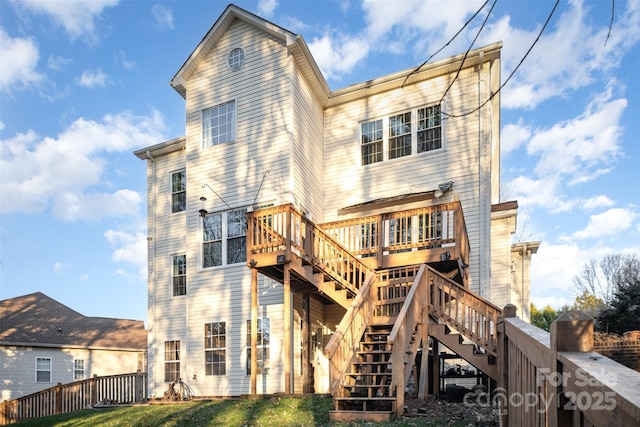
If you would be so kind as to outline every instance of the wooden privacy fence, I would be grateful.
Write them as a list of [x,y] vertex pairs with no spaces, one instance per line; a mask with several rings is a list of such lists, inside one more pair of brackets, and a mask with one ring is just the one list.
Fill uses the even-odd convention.
[[515,305],[506,305],[503,311],[503,320],[499,325],[499,352],[498,362],[501,377],[491,402],[500,405],[503,425],[526,426],[640,426],[640,373],[633,370],[593,351],[593,319],[579,312],[567,312],[554,322],[549,333],[515,317]]
[[59,382],[56,386],[10,401],[5,401],[0,404],[0,425],[5,425],[28,419],[76,411],[101,402],[108,404],[128,404],[142,402],[147,399],[147,374],[140,372],[135,373],[115,375],[100,377],[96,376],[92,378],[63,385]]

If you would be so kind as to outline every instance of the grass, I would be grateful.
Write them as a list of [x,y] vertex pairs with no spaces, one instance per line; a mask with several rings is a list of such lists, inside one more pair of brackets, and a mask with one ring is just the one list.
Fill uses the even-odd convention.
[[113,427],[117,426],[138,427],[171,427],[184,426],[203,427],[207,426],[244,427],[337,426],[357,427],[362,426],[404,426],[408,427],[453,426],[446,420],[420,419],[399,420],[380,423],[359,422],[341,423],[333,423],[329,421],[329,412],[332,408],[332,401],[330,397],[272,397],[263,399],[233,399],[197,401],[181,403],[140,405],[125,407],[115,407],[99,409],[90,409],[25,421],[13,425],[20,426],[47,427]]

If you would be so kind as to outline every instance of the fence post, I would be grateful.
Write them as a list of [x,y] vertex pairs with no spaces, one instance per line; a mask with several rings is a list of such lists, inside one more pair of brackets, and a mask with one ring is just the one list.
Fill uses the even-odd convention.
[[517,308],[514,304],[509,303],[503,307],[502,315],[498,317],[497,332],[497,347],[498,378],[497,387],[502,389],[506,401],[499,400],[498,404],[503,406],[499,408],[498,416],[502,419],[502,425],[509,425],[509,417],[508,404],[509,394],[508,390],[509,386],[509,378],[508,371],[509,367],[508,360],[508,338],[505,333],[505,329],[504,318],[516,318]]
[[55,414],[61,414],[62,412],[62,383],[58,382],[55,389],[56,395],[55,400],[56,398],[55,409]]
[[569,311],[564,313],[550,325],[550,342],[551,356],[549,374],[549,395],[550,407],[548,417],[549,425],[573,425],[574,410],[564,409],[568,401],[564,395],[563,385],[568,378],[563,377],[563,367],[557,356],[557,352],[593,352],[594,325],[592,317],[579,311]]
[[90,388],[90,404],[93,405],[97,403],[97,374],[94,374],[92,378],[91,377]]

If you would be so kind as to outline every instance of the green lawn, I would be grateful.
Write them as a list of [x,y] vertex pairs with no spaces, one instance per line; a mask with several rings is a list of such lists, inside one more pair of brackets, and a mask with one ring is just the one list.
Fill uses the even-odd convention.
[[179,426],[210,426],[241,427],[246,426],[263,427],[312,426],[452,426],[445,420],[409,419],[383,423],[329,423],[328,413],[332,406],[331,397],[271,397],[271,398],[251,400],[247,399],[236,399],[188,402],[184,403],[142,405],[134,406],[84,410],[71,413],[41,418],[14,424],[18,426],[59,427],[105,427],[120,426],[135,427],[158,426],[168,427]]

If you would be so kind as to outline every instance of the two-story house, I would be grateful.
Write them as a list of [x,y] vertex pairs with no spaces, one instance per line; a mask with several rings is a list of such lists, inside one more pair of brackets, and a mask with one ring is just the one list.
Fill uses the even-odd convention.
[[134,320],[85,316],[40,292],[29,294],[0,301],[0,400],[10,400],[53,387],[59,383],[65,384],[94,377],[146,371],[147,334],[143,321]]
[[[367,396],[393,398],[403,381],[377,370],[390,360],[354,353],[354,342],[371,339],[386,340],[400,314],[408,318],[405,297],[418,298],[413,283],[424,264],[431,283],[441,283],[418,303],[440,310],[477,295],[480,300],[493,302],[489,309],[454,314],[488,326],[487,313],[512,301],[526,318],[529,304],[528,265],[537,243],[524,247],[510,244],[518,204],[500,202],[500,42],[456,56],[337,90],[330,90],[302,37],[236,6],[230,4],[169,82],[186,103],[186,135],[134,152],[147,163],[148,193],[148,274],[149,380],[150,394],[161,397],[168,383],[182,378],[199,396],[236,396],[249,393],[308,392],[358,395],[338,388],[369,378]],[[375,360],[378,368],[370,366],[355,379],[340,378],[355,360]],[[411,319],[411,333],[416,333],[419,324],[439,322],[434,310],[429,321]],[[417,352],[430,347],[424,334]],[[350,345],[338,341],[352,333]],[[442,294],[441,305],[433,303]]]

